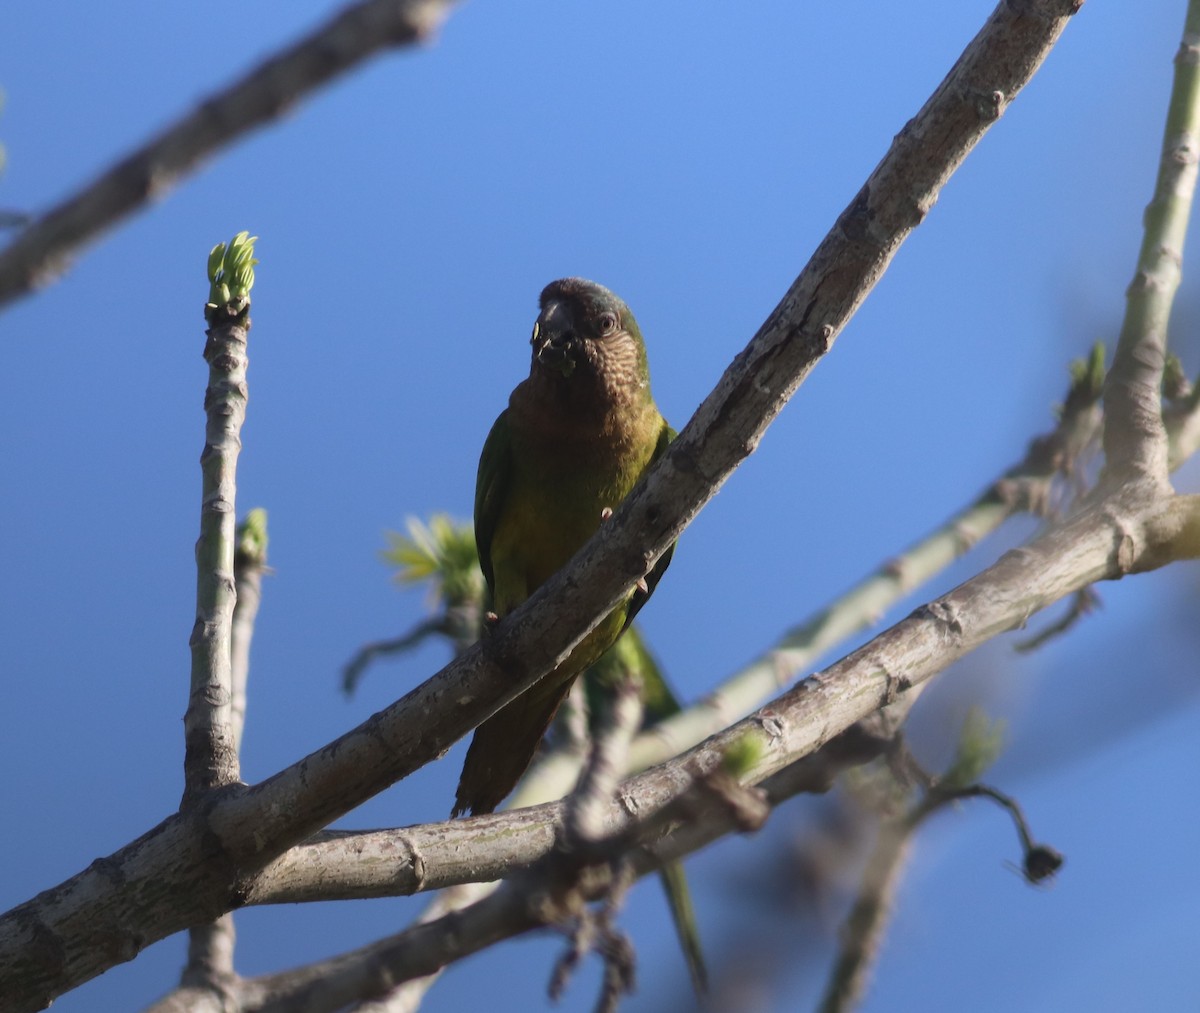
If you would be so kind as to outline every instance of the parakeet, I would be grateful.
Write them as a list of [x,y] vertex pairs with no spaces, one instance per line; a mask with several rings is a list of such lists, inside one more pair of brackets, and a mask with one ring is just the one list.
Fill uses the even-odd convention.
[[[631,490],[647,468],[664,452],[674,433],[660,414],[651,394],[646,349],[635,318],[622,300],[604,287],[577,277],[549,283],[540,295],[540,313],[531,332],[532,358],[529,377],[516,387],[485,442],[478,468],[474,513],[477,548],[495,615],[504,617],[563,566]],[[553,671],[476,728],[459,781],[453,815],[491,812],[507,796],[528,766],[541,739],[573,681],[614,643],[653,591],[670,561],[672,546],[628,596]]]

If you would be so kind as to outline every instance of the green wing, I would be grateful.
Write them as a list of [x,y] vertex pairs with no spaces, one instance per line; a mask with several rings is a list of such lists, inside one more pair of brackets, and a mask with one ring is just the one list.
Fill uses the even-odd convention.
[[[675,547],[674,542],[663,554],[645,579],[646,590],[636,589],[631,599],[622,629],[627,629],[637,613],[651,596],[670,563]],[[677,437],[677,432],[664,421],[661,433],[649,463],[651,465],[661,458],[666,451],[669,443]]]
[[511,435],[505,410],[496,420],[484,444],[478,468],[474,507],[474,528],[479,561],[487,584],[490,600],[494,595],[495,581],[491,555],[491,544],[508,490],[512,473],[511,460]]
[[639,627],[633,625],[586,671],[585,680],[589,713],[596,714],[604,707],[617,685],[630,674],[635,674],[640,681],[643,712],[642,727],[651,727],[682,709],[677,698],[668,684],[657,660],[646,644]]

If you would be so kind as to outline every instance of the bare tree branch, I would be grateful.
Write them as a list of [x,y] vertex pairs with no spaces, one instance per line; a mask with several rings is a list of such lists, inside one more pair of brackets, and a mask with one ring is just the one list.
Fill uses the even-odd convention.
[[262,592],[262,577],[268,572],[267,557],[267,517],[265,509],[251,510],[238,529],[234,560],[234,567],[236,596],[231,628],[231,724],[235,747],[239,754],[243,736],[246,710],[246,695],[249,671],[249,654]]
[[1051,487],[1056,476],[1069,473],[1100,431],[1099,388],[1104,373],[1100,370],[1078,369],[1064,399],[1064,407],[1056,428],[1032,440],[1025,455],[973,501],[811,617],[787,632],[776,645],[724,682],[698,704],[668,718],[640,735],[631,748],[631,770],[641,770],[667,759],[735,721],[787,684],[839,643],[876,623],[881,615],[1019,512],[1041,510],[1051,499]]
[[209,379],[204,401],[207,419],[204,450],[201,455],[202,481],[201,531],[196,547],[197,575],[197,616],[190,640],[192,659],[189,701],[184,721],[186,752],[184,764],[185,786],[183,805],[194,803],[206,791],[238,781],[239,762],[231,720],[232,677],[231,668],[231,626],[236,595],[234,579],[236,466],[241,447],[240,432],[246,408],[246,348],[250,321],[246,307],[212,306],[204,356],[209,365]]
[[917,824],[907,819],[881,820],[877,839],[869,857],[858,894],[841,933],[841,942],[830,978],[818,1009],[820,1013],[844,1013],[855,1008],[865,993],[869,974],[879,950],[894,902],[895,894],[903,878],[917,828]]
[[642,709],[639,682],[627,673],[614,688],[613,697],[603,712],[583,772],[575,789],[568,798],[565,819],[566,838],[570,843],[585,847],[604,838],[603,815],[613,797],[626,765],[628,749],[641,721]]
[[209,924],[195,927],[189,930],[187,961],[180,982],[180,988],[151,1008],[157,1011],[169,1010],[172,1002],[187,1003],[182,1008],[193,1010],[211,1008],[223,1012],[237,992],[240,981],[234,969],[234,951],[236,935],[232,914],[227,913]]
[[[1173,543],[1180,516],[1200,509],[1200,497],[1177,497],[1140,515],[1120,513],[1120,502],[1095,506],[1053,528],[1028,547],[1007,553],[1001,560],[945,596],[931,602],[829,668],[804,681],[754,713],[684,753],[623,783],[619,801],[606,810],[605,832],[610,834],[654,813],[699,779],[719,768],[726,751],[749,735],[757,741],[759,758],[742,782],[755,785],[806,756],[814,761],[805,772],[810,791],[830,772],[829,760],[811,755],[861,718],[919,686],[948,665],[1000,632],[1020,628],[1031,614],[1097,580],[1114,579],[1158,557],[1160,540]],[[550,851],[563,803],[552,804],[440,824],[340,837],[296,849],[297,856],[309,852],[332,878],[339,863],[319,857],[320,848],[360,848],[384,861],[390,846],[394,893],[455,883],[496,878],[507,868],[529,865]],[[289,857],[269,869],[247,899],[251,903],[385,895],[378,876],[347,871],[368,887],[361,893],[353,892],[354,880],[328,884],[332,892],[322,893],[289,877],[285,870],[303,860]],[[850,741],[845,744],[859,761],[875,752]],[[419,876],[405,867],[418,865],[413,855],[420,855]]]
[[[944,597],[934,601],[831,668],[799,685],[744,721],[685,754],[626,783],[617,802],[610,807],[606,830],[611,837],[625,832],[637,822],[631,812],[648,818],[693,789],[698,780],[718,771],[729,748],[754,735],[761,752],[744,779],[751,782],[773,775],[772,803],[780,797],[779,783],[800,791],[812,785],[808,761],[793,763],[850,722],[840,716],[847,711],[869,713],[882,702],[921,684],[952,660],[1003,630],[1019,626],[1032,611],[1085,583],[1143,568],[1142,559],[1157,557],[1159,540],[1172,541],[1178,510],[1196,511],[1197,499],[1178,497],[1142,515],[1124,513],[1125,503],[1118,497],[1102,504],[1091,504],[1080,514],[1056,526],[1027,548],[1008,553],[999,562]],[[439,920],[440,931],[394,938],[322,965],[320,990],[329,987],[326,977],[361,988],[424,974],[485,944],[482,940],[526,930],[540,922],[526,909],[516,909],[510,900],[492,898],[459,917]],[[725,820],[691,819],[662,843],[656,859],[673,858],[730,829],[733,818],[724,813]],[[497,838],[510,837],[514,825],[539,813],[537,809],[461,821]],[[557,819],[562,804],[541,810]],[[457,939],[449,956],[447,934]],[[527,860],[546,856],[553,845],[540,855],[525,854]]]
[[[839,934],[840,944],[820,1006],[821,1013],[842,1013],[855,1008],[864,996],[872,967],[877,959],[893,906],[918,830],[932,815],[964,799],[986,798],[1007,810],[1020,839],[1023,853],[1022,870],[1029,885],[1043,883],[1059,871],[1064,859],[1054,848],[1036,842],[1019,804],[1009,796],[983,783],[955,783],[953,767],[948,773],[949,781],[928,777],[905,750],[901,757],[904,774],[917,774],[923,794],[902,812],[885,812],[879,820],[877,837],[864,871],[858,893]],[[962,757],[967,737],[966,730],[959,749]],[[888,808],[894,808],[895,798],[888,800]],[[987,757],[982,764],[986,767],[994,757]],[[977,763],[981,758],[977,755],[971,758]]]
[[[238,529],[234,559],[236,597],[231,624],[231,683],[230,728],[235,754],[239,755],[244,725],[249,665],[249,653],[255,621],[261,598],[261,584],[266,565],[267,540],[266,511],[252,510]],[[187,961],[182,975],[180,988],[151,1007],[159,1013],[178,1008],[197,1013],[210,1009],[223,1013],[232,1005],[239,980],[233,963],[236,933],[232,914],[226,913],[210,924],[190,928]]]
[[[723,833],[759,829],[769,810],[764,792],[755,792],[749,805],[742,796],[753,794],[738,788],[726,772],[716,774],[696,781],[643,828],[628,820],[605,818],[601,837],[589,842],[588,854],[563,848],[559,838],[529,867],[488,895],[445,911],[391,937],[308,966],[243,982],[238,998],[243,1012],[303,1010],[307,1013],[338,1010],[349,1001],[367,1000],[364,1010],[398,1013],[423,993],[407,993],[402,984],[429,978],[449,963],[500,940],[537,927],[572,927],[573,955],[577,960],[590,945],[598,945],[611,975],[601,1001],[611,1000],[628,980],[630,952],[611,952],[620,942],[612,924],[614,890],[620,896],[631,874],[644,875]],[[662,836],[664,828],[686,816],[688,824],[707,829],[708,838],[690,837],[685,848],[679,835]],[[803,788],[803,778],[779,778],[775,803]],[[605,908],[597,914],[585,911],[586,901],[605,900]],[[635,829],[646,841],[633,852]],[[619,802],[609,802],[610,811],[621,812]],[[550,808],[561,815],[563,803]],[[531,809],[505,815],[517,817]],[[497,818],[479,817],[465,822]]]
[[344,10],[324,26],[260,65],[239,81],[205,99],[199,106],[144,146],[131,153],[89,185],[33,222],[0,253],[0,308],[52,280],[65,269],[72,254],[123,218],[164,194],[205,159],[246,132],[279,117],[304,96],[383,49],[415,44],[429,37],[440,23],[451,0],[366,0]]
[[174,990],[145,1009],[143,1013],[228,1013],[242,1009],[242,982],[235,982],[232,989],[225,993],[218,993],[206,987],[181,987]]
[[[288,848],[428,761],[552,668],[638,580],[756,445],[765,429],[821,357],[933,201],[940,187],[1037,68],[1079,5],[1073,0],[1002,2],[925,107],[896,138],[889,152],[749,346],[739,355],[666,456],[569,565],[496,627],[485,643],[364,724],[252,789],[232,786],[206,802],[202,812],[179,814],[84,872],[0,918],[0,972],[15,1008],[37,1007],[174,930],[211,919],[239,903],[255,873]],[[836,668],[785,696],[787,720],[761,715],[766,743],[787,742],[789,756],[803,755],[1013,621],[1009,613],[983,607],[981,616],[949,597],[900,632],[878,660],[901,665],[893,679]],[[1151,549],[1168,559],[1157,539],[1168,527],[1167,512],[1145,510],[1071,530],[1061,538],[1084,543],[1049,587],[1007,594],[1029,613],[1084,583],[1145,566]],[[696,776],[668,763],[655,771],[645,811],[652,813]],[[1127,550],[1108,560],[1115,528]],[[850,679],[837,694],[826,687]]]
[[1189,0],[1183,39],[1175,61],[1175,72],[1154,196],[1146,209],[1144,235],[1135,275],[1128,290],[1126,312],[1114,359],[1105,387],[1106,424],[1104,443],[1109,482],[1118,483],[1132,479],[1151,481],[1164,489],[1169,488],[1167,473],[1168,447],[1162,416],[1161,393],[1170,311],[1181,275],[1184,244],[1200,159],[1200,2]]
[[353,693],[365,670],[376,658],[408,650],[422,643],[431,636],[437,635],[452,636],[451,623],[443,616],[436,616],[424,620],[417,624],[408,632],[397,637],[368,643],[361,647],[343,669],[342,689],[348,696]]

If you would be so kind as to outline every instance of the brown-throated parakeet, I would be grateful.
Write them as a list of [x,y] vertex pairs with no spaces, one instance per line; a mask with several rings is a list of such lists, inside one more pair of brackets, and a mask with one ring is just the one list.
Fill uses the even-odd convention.
[[[604,516],[628,494],[649,465],[661,455],[674,434],[657,409],[650,390],[646,350],[637,324],[627,305],[609,290],[581,278],[552,281],[540,295],[540,313],[533,328],[531,373],[513,392],[485,442],[478,469],[474,513],[477,549],[495,614],[504,617],[561,568],[598,528]],[[458,785],[453,815],[491,812],[508,795],[530,763],[540,741],[573,681],[614,643],[655,588],[671,557],[669,549],[623,603],[613,610],[557,668],[481,724],[475,731]]]

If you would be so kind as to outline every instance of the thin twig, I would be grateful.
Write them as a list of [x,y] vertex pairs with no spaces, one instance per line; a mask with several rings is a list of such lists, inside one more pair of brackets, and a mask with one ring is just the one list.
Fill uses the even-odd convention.
[[446,617],[441,615],[431,617],[419,623],[406,633],[394,638],[372,642],[362,646],[345,666],[343,670],[342,687],[343,692],[350,696],[354,692],[367,667],[378,658],[409,650],[417,646],[433,635],[451,636],[452,632]]
[[185,717],[185,786],[183,806],[195,801],[207,790],[237,782],[240,771],[231,718],[232,677],[231,666],[232,618],[236,593],[234,577],[236,466],[241,447],[240,434],[246,408],[246,348],[250,322],[246,307],[234,314],[224,307],[212,311],[204,356],[209,365],[209,381],[204,400],[207,420],[202,458],[201,533],[196,545],[197,577],[197,615],[190,641],[192,660],[189,702]]
[[939,809],[956,801],[974,798],[986,798],[996,803],[1008,812],[1021,843],[1023,853],[1022,870],[1026,881],[1032,885],[1040,885],[1055,875],[1064,863],[1063,855],[1051,846],[1036,842],[1021,808],[1015,799],[993,787],[982,784],[972,784],[967,786],[933,790],[912,818],[915,826]]
[[268,540],[266,511],[261,509],[251,510],[238,529],[234,561],[236,597],[231,627],[231,679],[232,683],[231,722],[235,750],[240,754],[245,722],[250,649],[262,592],[262,578],[269,570],[267,563],[267,550]]
[[346,9],[316,31],[278,53],[232,85],[212,94],[168,129],[121,160],[89,185],[40,217],[0,253],[0,307],[54,279],[82,246],[96,239],[104,230],[167,192],[200,163],[244,133],[278,118],[310,93],[379,51],[424,41],[438,28],[450,0],[367,0]]
[[[575,681],[554,720],[554,753],[576,758],[580,770],[591,746],[591,733],[589,729],[591,718],[591,708],[588,698],[588,683],[586,678]],[[507,808],[516,808],[517,804],[515,795]],[[548,798],[538,798],[537,801],[546,801]]]
[[1103,376],[1094,369],[1076,369],[1063,401],[1063,411],[1054,429],[1031,440],[1025,455],[970,503],[807,620],[788,631],[775,646],[725,681],[698,704],[666,719],[638,737],[631,748],[631,770],[645,769],[686,749],[743,716],[790,682],[832,648],[875,623],[892,606],[938,574],[1017,513],[1036,510],[1050,499],[1049,488],[1057,475],[1070,474],[1100,431],[1099,384]]
[[[843,1013],[856,1007],[865,993],[871,970],[876,962],[917,833],[930,817],[961,800],[983,797],[995,802],[1007,810],[1022,843],[1024,876],[1031,885],[1039,885],[1055,875],[1064,862],[1062,856],[1051,846],[1036,843],[1019,804],[1011,797],[990,786],[979,784],[958,785],[939,783],[924,773],[904,747],[898,747],[894,761],[921,786],[919,798],[900,813],[883,816],[879,821],[877,838],[865,868],[856,898],[839,934],[840,944],[819,1009],[823,1013]],[[900,785],[907,797],[913,793]]]
[[[766,428],[826,351],[956,167],[1039,66],[1079,5],[1073,0],[1026,0],[1018,5],[1002,2],[924,108],[897,137],[890,151],[781,302],[661,460],[573,560],[495,628],[485,642],[367,722],[259,785],[216,800],[201,824],[178,816],[94,867],[0,918],[0,974],[13,1007],[39,1006],[188,923],[198,908],[234,902],[228,869],[246,876],[433,757],[551,669],[627,592],[644,568],[659,557],[758,442]],[[1186,504],[1151,508],[1143,503],[1138,511],[1085,516],[981,575],[972,589],[1021,588],[1004,599],[945,597],[824,674],[728,734],[767,733],[759,777],[787,759],[805,755],[897,693],[920,682],[1011,624],[1016,609],[1027,614],[1089,582],[1150,565],[1137,549],[1156,550]],[[650,778],[666,801],[693,777],[671,762]],[[1116,561],[1110,559],[1114,522],[1146,536]],[[59,958],[51,968],[39,961],[26,927],[36,922],[39,940],[53,939]],[[719,763],[730,741],[719,735],[684,762]],[[904,680],[880,679],[879,663],[900,665]],[[190,904],[179,904],[178,891],[190,888]],[[1068,561],[1054,555],[1069,546],[1075,551]]]
[[557,926],[568,935],[569,946],[553,968],[547,990],[551,1002],[557,1003],[584,958],[593,953],[600,957],[604,970],[601,987],[596,1006],[597,1013],[610,1013],[615,1010],[622,997],[635,989],[636,955],[630,940],[616,925],[616,917],[635,878],[632,866],[627,861],[613,860],[607,866],[608,879],[603,889],[600,905],[596,910],[578,901],[568,900],[562,908],[571,912],[571,918]]
[[0,229],[23,228],[27,226],[32,220],[32,216],[27,213],[23,212],[0,209]]
[[[642,684],[637,672],[622,670],[599,716],[588,757],[576,788],[566,800],[563,833],[558,849],[580,863],[606,850],[612,836],[605,820],[625,768],[628,748],[642,720]],[[609,858],[615,871],[613,883],[599,913],[582,905],[569,932],[571,945],[554,970],[549,986],[550,999],[557,1002],[573,970],[589,952],[600,954],[605,970],[597,1011],[614,1010],[621,996],[633,990],[635,958],[631,943],[615,924],[615,918],[632,878],[623,857]]]
[[[267,536],[265,511],[253,510],[238,528],[234,564],[236,596],[231,629],[231,695],[230,724],[235,750],[239,755],[244,727],[250,644],[261,597],[262,576],[266,570]],[[239,979],[234,968],[235,927],[232,913],[227,913],[211,923],[189,929],[188,960],[181,977],[180,990],[187,993],[185,1008],[194,1008],[203,992],[210,993],[211,1001],[218,1009],[232,1000]],[[170,1001],[168,996],[153,1008],[161,1009],[161,1002]]]
[[[234,968],[234,952],[236,933],[232,914],[228,913],[208,924],[189,929],[187,961],[180,979],[180,991],[189,993],[189,1006],[198,994],[209,993],[205,1003],[211,1002],[220,1010],[236,996],[239,980]],[[167,996],[150,1009],[161,1012],[163,1002],[170,1003],[173,997]]]
[[1021,653],[1029,653],[1038,649],[1052,639],[1063,634],[1071,629],[1082,619],[1096,610],[1101,604],[1101,599],[1092,587],[1081,588],[1072,598],[1070,605],[1060,619],[1048,625],[1036,634],[1015,644],[1013,649]]
[[1153,482],[1160,490],[1168,490],[1168,446],[1162,417],[1161,394],[1170,312],[1181,277],[1184,245],[1200,159],[1200,0],[1189,0],[1182,41],[1177,56],[1155,191],[1144,217],[1144,232],[1136,273],[1127,293],[1126,311],[1113,363],[1105,387],[1106,422],[1104,444],[1108,481],[1117,485],[1135,478]]
[[858,893],[840,934],[841,942],[818,1010],[822,1013],[843,1013],[856,1007],[864,994],[886,930],[897,892],[906,868],[917,826],[909,819],[887,819],[880,822],[877,839],[869,857]]
[[630,743],[640,724],[642,713],[640,681],[628,673],[613,689],[611,699],[603,710],[592,740],[592,747],[577,787],[567,799],[565,826],[567,844],[587,850],[590,845],[605,838],[604,815],[615,795],[617,786],[626,769],[626,760]]

